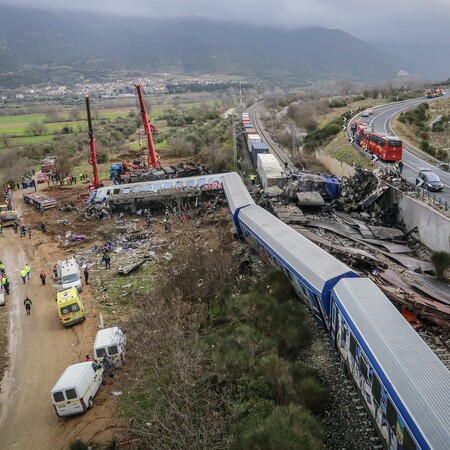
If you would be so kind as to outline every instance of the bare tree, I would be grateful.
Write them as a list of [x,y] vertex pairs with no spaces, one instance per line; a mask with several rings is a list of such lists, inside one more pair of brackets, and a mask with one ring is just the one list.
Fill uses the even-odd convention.
[[339,80],[337,84],[338,84],[339,87],[342,94],[344,95],[348,95],[351,91],[352,87],[351,83],[347,80]]
[[39,122],[34,121],[36,122],[32,122],[25,128],[25,133],[30,136],[41,136],[46,134],[47,130],[46,126]]
[[81,116],[81,112],[79,108],[72,108],[69,112],[69,116],[71,120],[75,121],[79,121]]

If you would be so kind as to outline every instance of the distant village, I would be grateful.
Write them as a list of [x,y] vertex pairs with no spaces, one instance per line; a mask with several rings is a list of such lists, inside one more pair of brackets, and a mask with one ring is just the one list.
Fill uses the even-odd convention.
[[109,82],[96,83],[87,81],[78,83],[71,86],[61,85],[50,85],[34,87],[33,88],[25,87],[15,89],[10,92],[4,92],[0,93],[0,101],[6,103],[35,99],[46,97],[83,96],[87,95],[105,98],[136,97],[135,82],[139,81],[146,93],[163,93],[167,92],[167,84],[183,86],[195,84],[205,86],[213,84],[223,83],[225,80],[214,79],[207,77],[190,77],[184,76],[179,78],[175,78],[171,75],[166,73],[153,74],[149,77],[132,80],[117,80]]

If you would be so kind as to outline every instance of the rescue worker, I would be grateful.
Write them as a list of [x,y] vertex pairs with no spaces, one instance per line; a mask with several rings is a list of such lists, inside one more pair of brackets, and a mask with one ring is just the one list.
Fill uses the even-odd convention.
[[31,270],[30,266],[27,263],[24,268],[24,271],[25,269],[27,275],[27,279],[30,280]]
[[20,275],[23,281],[23,285],[24,284],[26,283],[27,275],[27,271],[24,269],[23,268],[20,272]]
[[4,275],[5,271],[5,266],[2,262],[1,260],[0,262],[0,271],[1,275]]
[[85,357],[85,362],[87,362],[91,361],[89,354],[86,354]]
[[31,308],[32,302],[27,295],[24,301],[24,305],[26,310],[26,314],[29,315],[31,314]]
[[43,269],[42,269],[39,276],[40,276],[41,281],[42,285],[45,285],[46,283],[46,275]]
[[103,258],[103,259],[105,263],[105,269],[108,270],[110,269],[110,262],[111,258],[110,257],[106,252]]
[[41,222],[41,231],[44,233],[46,233],[46,226],[44,222]]
[[401,160],[398,162],[398,166],[400,174],[402,174],[403,168],[403,163]]
[[7,277],[5,283],[3,286],[6,293],[8,296],[10,293],[10,285],[9,280]]
[[17,234],[18,232],[18,225],[17,221],[14,221],[13,226],[14,233]]
[[251,184],[254,185],[255,185],[256,180],[257,176],[253,173],[252,173],[249,178],[250,178]]
[[1,222],[0,223],[0,236],[3,237],[4,237],[3,230],[3,226]]
[[29,239],[31,239],[32,231],[31,227],[28,227],[28,231]]
[[89,276],[89,272],[87,264],[84,269],[84,274],[85,284],[88,285],[89,283],[88,284]]

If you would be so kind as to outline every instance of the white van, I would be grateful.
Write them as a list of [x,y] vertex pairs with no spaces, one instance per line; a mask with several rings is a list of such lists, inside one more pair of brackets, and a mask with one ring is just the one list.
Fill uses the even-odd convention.
[[71,258],[62,261],[58,261],[57,266],[58,275],[59,279],[56,282],[54,286],[57,290],[65,290],[75,286],[80,293],[83,289],[81,279],[81,273],[80,268],[75,258]]
[[88,409],[92,408],[94,404],[94,398],[102,382],[103,367],[95,362],[89,361],[72,365],[67,367],[51,391],[51,397],[56,413],[60,417],[84,413]]
[[106,354],[116,367],[120,367],[124,364],[125,358],[125,349],[126,339],[122,330],[118,327],[112,327],[110,328],[102,329],[97,332],[94,344],[94,357],[96,361],[102,363]]

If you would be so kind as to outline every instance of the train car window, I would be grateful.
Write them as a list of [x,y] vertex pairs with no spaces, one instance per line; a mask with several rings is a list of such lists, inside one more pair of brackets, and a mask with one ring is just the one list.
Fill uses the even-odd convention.
[[116,189],[113,190],[113,195],[116,195],[120,193],[120,188]]
[[405,427],[403,431],[403,450],[417,450],[417,447],[413,439],[410,434],[408,429]]
[[138,192],[139,192],[141,187],[139,186],[137,186],[133,188],[133,192],[137,193]]
[[292,275],[289,270],[285,268],[284,270],[285,270],[286,275],[291,282],[293,281]]
[[341,347],[344,347],[347,339],[347,330],[345,326],[342,327],[341,336]]
[[368,366],[367,361],[366,361],[364,356],[361,355],[359,361],[359,365],[361,373],[365,380],[367,380],[368,374]]
[[375,375],[373,378],[372,389],[372,393],[374,400],[378,403],[376,404],[380,405],[381,399],[381,384],[377,376]]
[[397,422],[397,412],[393,404],[390,399],[388,397],[387,404],[386,416],[389,424],[392,429],[395,430]]
[[352,357],[356,358],[357,350],[357,342],[354,336],[351,333],[350,338],[350,353],[354,356]]

